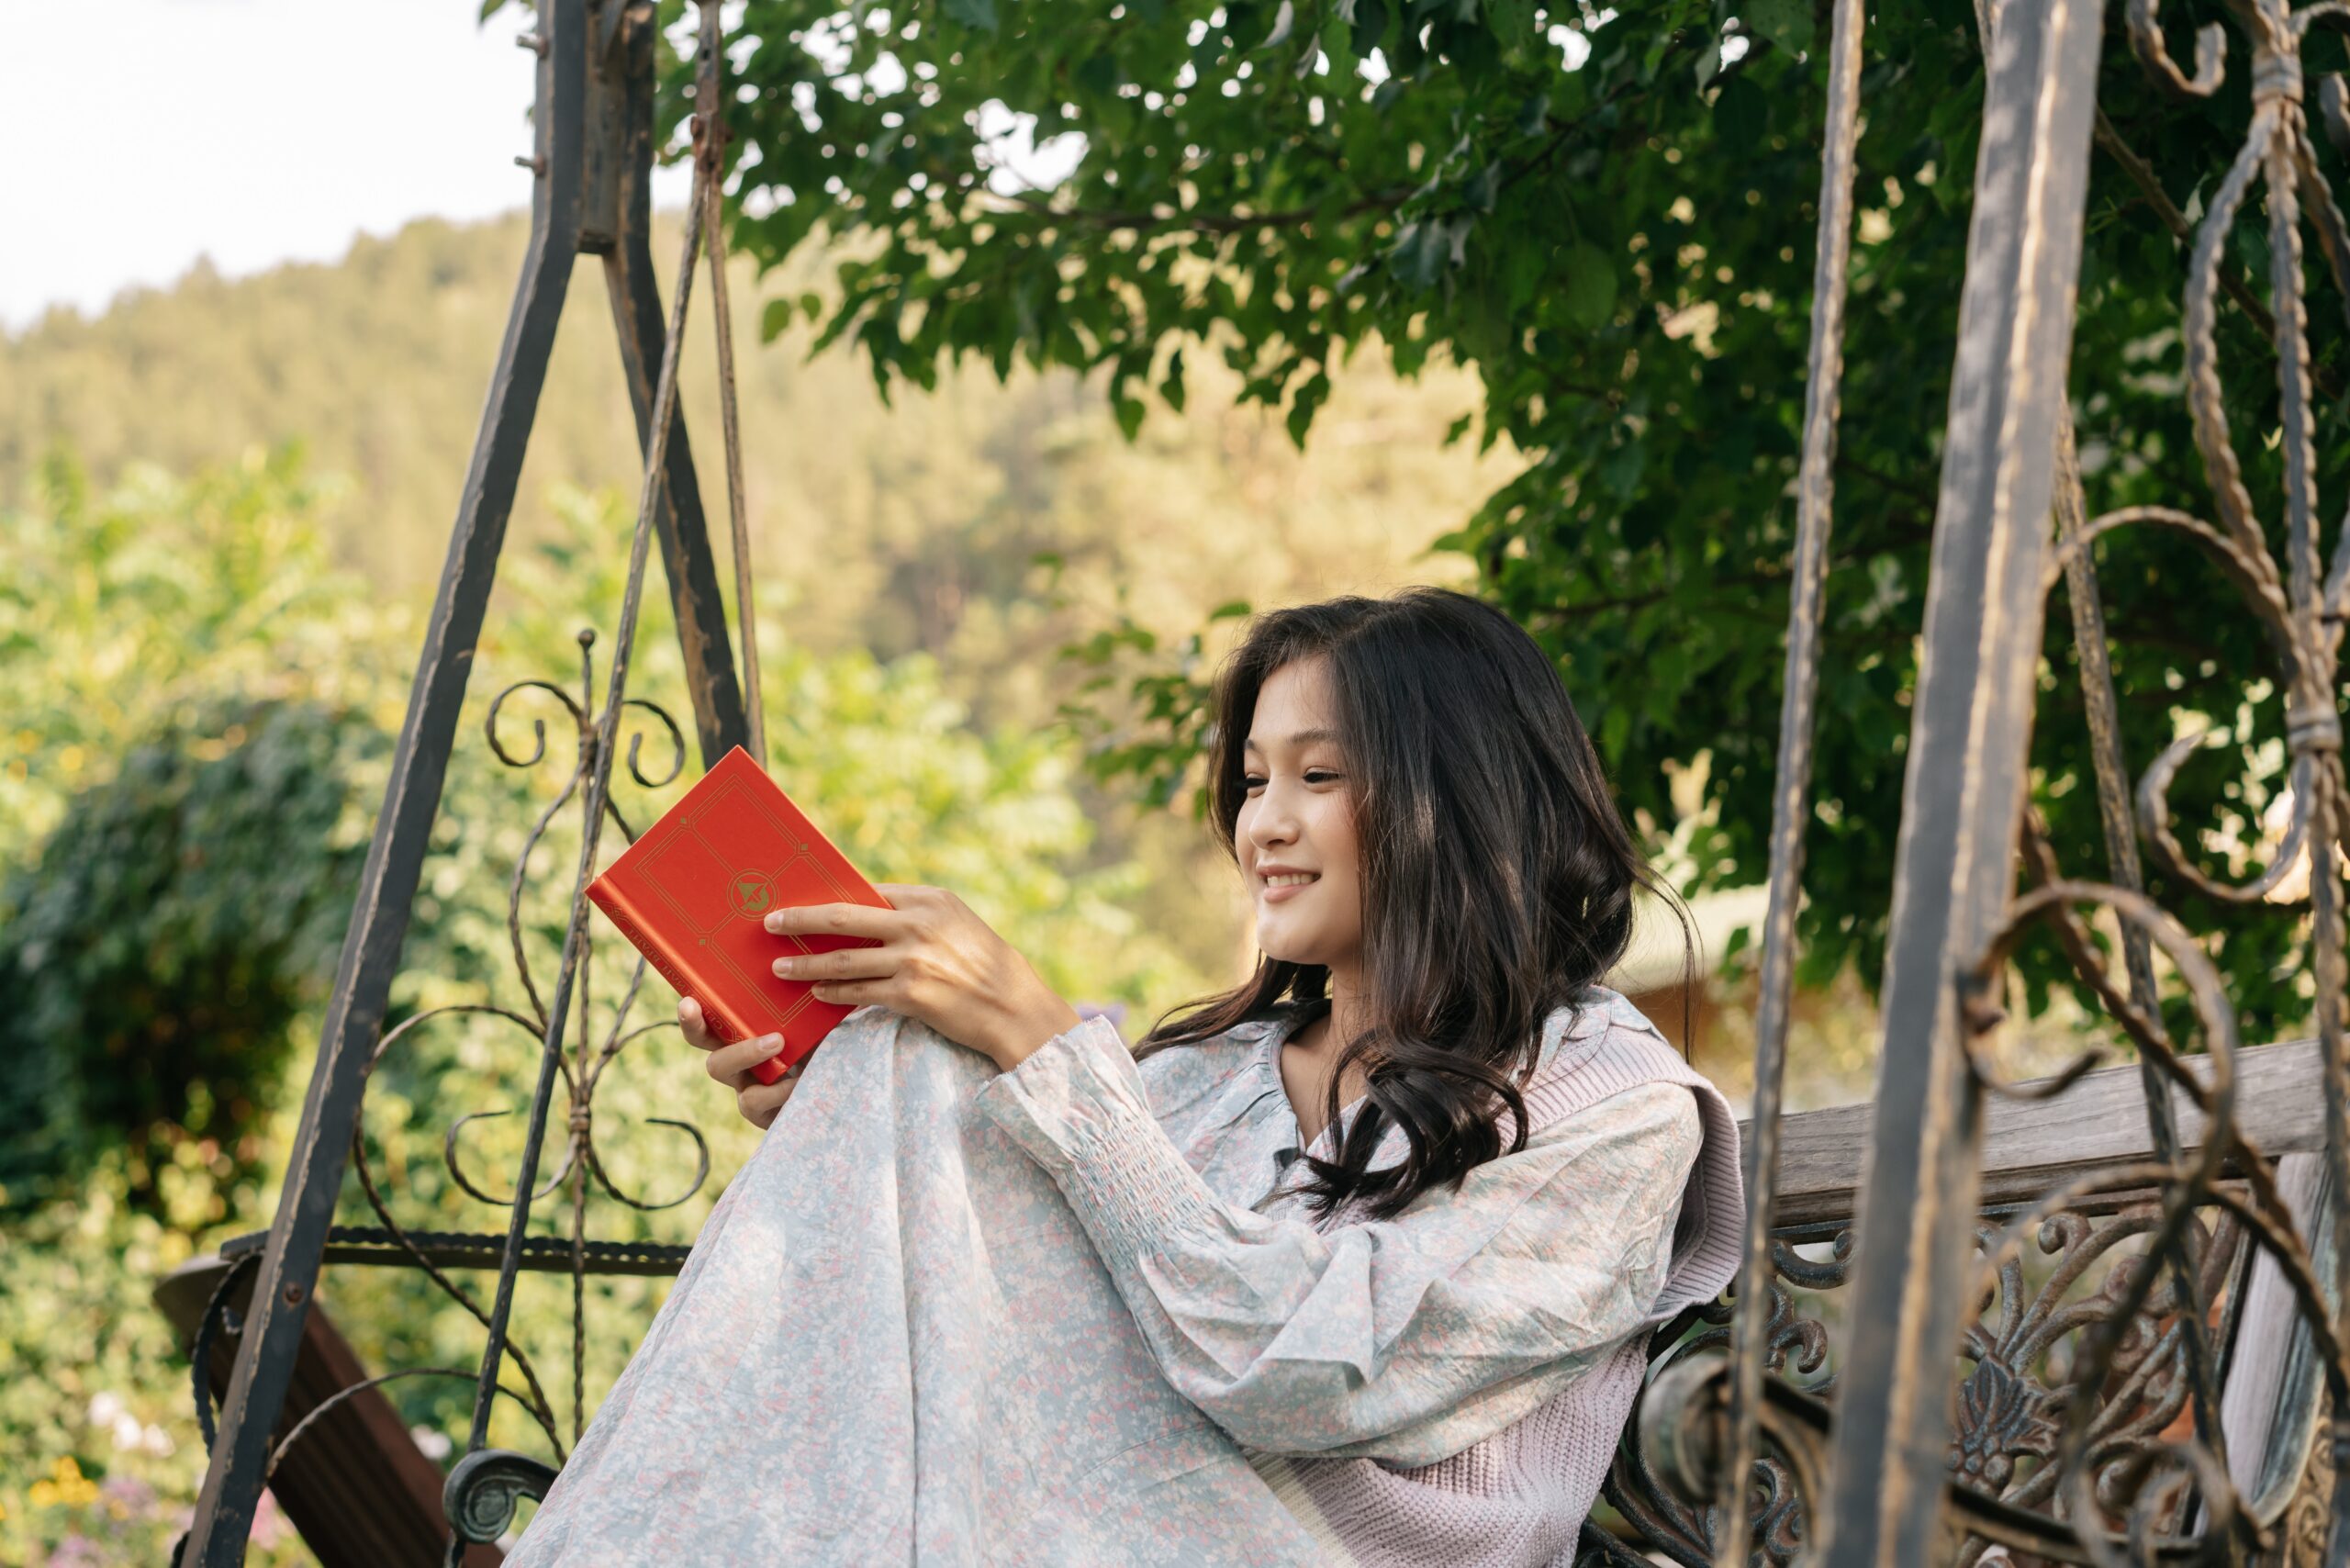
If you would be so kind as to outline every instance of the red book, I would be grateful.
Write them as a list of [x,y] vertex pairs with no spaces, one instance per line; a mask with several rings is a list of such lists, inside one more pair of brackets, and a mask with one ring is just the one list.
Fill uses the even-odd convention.
[[836,902],[893,908],[812,824],[740,746],[733,748],[587,888],[588,895],[674,989],[699,1002],[711,1035],[722,1043],[780,1032],[784,1048],[752,1070],[760,1082],[771,1084],[804,1058],[853,1008],[815,999],[811,982],[777,978],[770,965],[778,957],[880,944],[869,937],[777,935],[765,930],[764,916],[773,909]]

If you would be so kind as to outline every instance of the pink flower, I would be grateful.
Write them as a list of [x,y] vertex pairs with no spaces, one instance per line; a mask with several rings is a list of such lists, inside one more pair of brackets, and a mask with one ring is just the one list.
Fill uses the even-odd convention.
[[274,1546],[293,1533],[292,1528],[278,1505],[273,1492],[265,1488],[261,1495],[249,1537],[249,1543],[267,1548]]

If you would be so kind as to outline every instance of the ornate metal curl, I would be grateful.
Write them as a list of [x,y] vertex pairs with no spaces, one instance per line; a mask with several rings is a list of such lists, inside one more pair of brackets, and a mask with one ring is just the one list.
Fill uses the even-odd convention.
[[[396,1381],[417,1376],[443,1376],[472,1380],[478,1374],[474,1369],[431,1367],[404,1369],[371,1377],[343,1387],[318,1404],[272,1448],[264,1476],[272,1479],[285,1453],[331,1410],[364,1391]],[[546,1434],[559,1457],[565,1450],[550,1417],[524,1395],[501,1383],[499,1393],[521,1405]]]
[[236,1260],[224,1272],[208,1297],[189,1348],[193,1394],[200,1434],[208,1454],[217,1440],[217,1428],[209,1381],[210,1353],[213,1339],[222,1331],[233,1336],[241,1330],[241,1321],[229,1301],[239,1279],[259,1262],[258,1255]]
[[443,1485],[443,1506],[446,1516],[462,1540],[481,1544],[497,1540],[510,1524],[521,1498],[543,1499],[553,1484],[558,1472],[544,1462],[509,1450],[481,1449],[466,1454],[453,1466]]
[[[1689,1459],[1691,1421],[1726,1422],[1727,1384],[1716,1385],[1683,1369],[1714,1369],[1722,1352],[1731,1349],[1736,1300],[1727,1299],[1704,1305],[1657,1333],[1657,1369],[1643,1399],[1636,1404],[1602,1492],[1651,1547],[1688,1568],[1712,1563],[1723,1534],[1720,1502],[1727,1430],[1704,1437],[1705,1465]],[[1830,1345],[1826,1325],[1798,1309],[1794,1291],[1815,1294],[1841,1288],[1849,1279],[1853,1237],[1847,1227],[1830,1237],[1830,1256],[1821,1260],[1804,1257],[1794,1238],[1774,1235],[1769,1250],[1774,1276],[1769,1288],[1763,1338],[1764,1406],[1782,1391],[1816,1401],[1832,1393],[1833,1372],[1825,1371]],[[1751,1551],[1768,1564],[1792,1563],[1801,1555],[1807,1508],[1821,1495],[1803,1479],[1825,1462],[1825,1448],[1793,1458],[1777,1446],[1785,1432],[1780,1418],[1764,1413],[1759,1432],[1767,1441],[1748,1468],[1745,1492]],[[1670,1458],[1646,1434],[1651,1409],[1675,1430]],[[1684,1401],[1703,1389],[1715,1406],[1702,1417]],[[1701,1468],[1707,1490],[1687,1491]],[[1806,1380],[1799,1385],[1785,1380],[1790,1369]]]

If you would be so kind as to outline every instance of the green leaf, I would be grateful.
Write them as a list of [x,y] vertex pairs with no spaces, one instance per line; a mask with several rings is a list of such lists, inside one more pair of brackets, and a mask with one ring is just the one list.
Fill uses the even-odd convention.
[[1742,19],[1759,34],[1791,54],[1806,54],[1812,46],[1814,31],[1811,8],[1807,0],[1742,0]]
[[1768,132],[1768,95],[1748,75],[1740,73],[1725,83],[1717,95],[1712,109],[1717,143],[1728,149],[1745,149],[1760,143]]
[[1410,286],[1420,291],[1432,287],[1443,274],[1450,248],[1442,224],[1422,219],[1406,224],[1399,230],[1389,255],[1398,275]]
[[1258,47],[1261,50],[1269,50],[1279,47],[1292,36],[1296,19],[1295,0],[1280,0],[1272,27],[1269,34]]
[[[1494,211],[1502,185],[1504,166],[1498,159],[1481,167],[1463,183],[1463,196],[1470,208],[1480,213],[1490,213]],[[1460,248],[1458,237],[1455,245],[1456,252]]]
[[1574,325],[1589,331],[1606,324],[1612,316],[1617,291],[1617,277],[1607,255],[1588,242],[1577,242],[1566,255],[1562,301],[1567,319]]
[[1486,7],[1487,19],[1494,36],[1505,45],[1524,42],[1534,37],[1535,6],[1532,0],[1493,0]]
[[1539,290],[1548,259],[1544,248],[1520,236],[1504,251],[1501,266],[1505,307],[1512,313],[1517,312],[1532,302]]
[[1327,398],[1331,385],[1325,372],[1317,371],[1295,389],[1285,423],[1294,443],[1302,448],[1318,408]]
[[1599,475],[1602,486],[1619,498],[1628,499],[1637,489],[1645,470],[1648,454],[1645,438],[1628,435],[1604,459]]
[[968,28],[985,33],[994,33],[999,26],[994,0],[946,0],[945,10],[949,17]]
[[1538,91],[1528,95],[1520,107],[1516,127],[1517,133],[1522,137],[1530,137],[1540,133],[1546,129],[1550,104],[1550,94],[1546,91]]
[[1121,66],[1116,56],[1104,50],[1088,57],[1077,69],[1074,74],[1078,84],[1089,94],[1097,97],[1108,97],[1115,94],[1123,80]]

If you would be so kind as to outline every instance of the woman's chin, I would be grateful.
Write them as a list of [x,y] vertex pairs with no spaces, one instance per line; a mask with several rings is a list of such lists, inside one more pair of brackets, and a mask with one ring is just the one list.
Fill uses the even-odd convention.
[[1270,941],[1260,926],[1259,940],[1259,948],[1267,958],[1275,961],[1302,966],[1326,966],[1329,961],[1328,955],[1322,945],[1308,941],[1284,940],[1281,933],[1272,933]]

